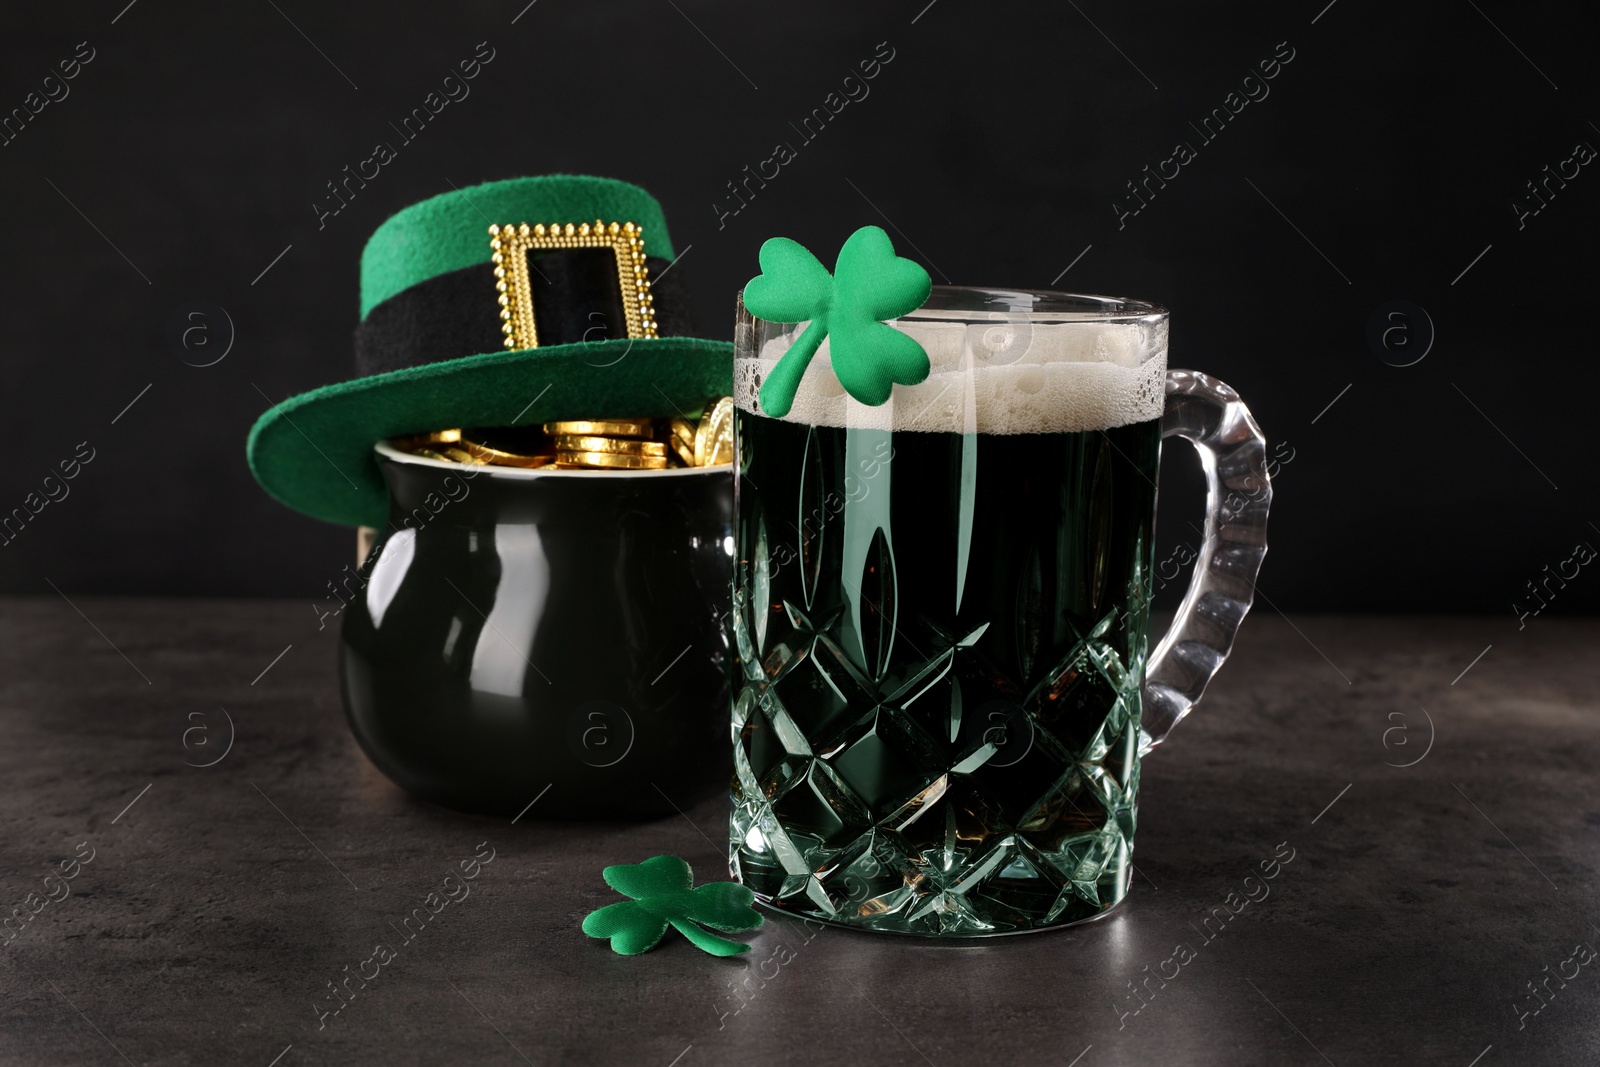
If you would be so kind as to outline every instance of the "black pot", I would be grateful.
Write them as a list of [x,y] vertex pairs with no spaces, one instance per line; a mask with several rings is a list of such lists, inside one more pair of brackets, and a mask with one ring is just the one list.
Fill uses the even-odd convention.
[[381,771],[417,797],[455,808],[515,816],[538,797],[530,818],[659,817],[728,787],[731,769],[724,619],[728,610],[732,541],[732,481],[729,467],[648,472],[581,472],[462,466],[411,456],[380,445],[377,454],[391,493],[390,523],[361,572],[366,582],[344,613],[340,658],[343,701],[356,738]]

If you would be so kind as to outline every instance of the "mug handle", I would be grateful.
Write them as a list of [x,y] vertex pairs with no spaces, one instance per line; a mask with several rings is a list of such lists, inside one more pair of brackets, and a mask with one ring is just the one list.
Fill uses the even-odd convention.
[[1179,436],[1191,442],[1198,452],[1207,483],[1204,541],[1185,596],[1170,627],[1148,660],[1143,691],[1139,752],[1142,756],[1160,743],[1201,698],[1206,687],[1229,654],[1238,629],[1253,602],[1256,578],[1266,551],[1265,531],[1272,492],[1266,464],[1265,437],[1235,391],[1218,379],[1190,370],[1169,370],[1166,379],[1162,437]]

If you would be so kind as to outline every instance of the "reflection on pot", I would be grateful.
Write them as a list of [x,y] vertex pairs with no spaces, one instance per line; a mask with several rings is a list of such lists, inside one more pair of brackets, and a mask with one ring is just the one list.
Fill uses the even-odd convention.
[[363,569],[367,580],[345,614],[341,643],[341,686],[352,729],[374,764],[406,790],[429,801],[470,810],[517,816],[538,796],[537,817],[555,818],[658,817],[726,787],[732,769],[727,741],[726,617],[732,541],[732,483],[728,467],[630,473],[468,468],[410,456],[379,445],[379,462],[391,490],[390,523]]

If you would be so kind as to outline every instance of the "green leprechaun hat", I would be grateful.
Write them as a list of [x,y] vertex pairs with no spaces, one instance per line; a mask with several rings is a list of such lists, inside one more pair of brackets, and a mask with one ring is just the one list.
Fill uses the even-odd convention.
[[387,489],[372,450],[380,439],[447,428],[525,426],[553,420],[694,415],[712,398],[731,393],[732,344],[694,337],[681,272],[668,272],[675,256],[660,206],[646,191],[625,182],[597,177],[554,175],[492,182],[437,196],[402,210],[381,225],[366,244],[361,261],[360,323],[355,336],[357,377],[286,399],[262,415],[248,435],[247,458],[257,481],[277,500],[314,517],[341,524],[383,526],[387,516]]

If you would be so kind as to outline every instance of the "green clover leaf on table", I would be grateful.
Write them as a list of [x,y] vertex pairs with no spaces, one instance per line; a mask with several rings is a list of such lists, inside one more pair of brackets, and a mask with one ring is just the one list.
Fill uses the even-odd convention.
[[776,364],[759,391],[761,411],[779,419],[790,411],[804,372],[825,337],[831,337],[830,352],[834,372],[845,389],[860,402],[875,406],[887,402],[894,384],[914,385],[928,378],[930,359],[917,341],[882,322],[912,312],[929,298],[932,280],[920,265],[895,255],[889,236],[878,226],[864,226],[853,233],[842,246],[832,275],[811,252],[790,238],[771,238],[762,245],[758,257],[762,272],[744,287],[744,306],[758,318],[787,323],[809,321],[809,325]]
[[609,938],[613,951],[627,956],[645,952],[656,946],[671,925],[695,945],[709,954],[726,957],[749,951],[751,945],[712,934],[702,926],[723,931],[747,931],[761,926],[764,918],[750,906],[755,896],[747,887],[729,882],[712,882],[691,889],[693,877],[689,864],[676,856],[662,854],[635,865],[607,866],[602,873],[605,882],[618,892],[634,899],[607,905],[585,916],[582,931],[593,938]]

